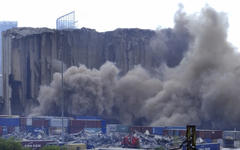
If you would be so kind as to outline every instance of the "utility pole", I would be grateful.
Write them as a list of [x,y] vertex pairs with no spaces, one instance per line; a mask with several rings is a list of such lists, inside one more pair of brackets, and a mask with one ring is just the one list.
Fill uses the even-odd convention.
[[64,143],[64,95],[63,80],[64,82],[63,77],[63,55],[64,57],[63,52],[63,40],[64,42],[63,38],[63,34],[60,30],[61,35],[60,33],[60,46],[61,62],[61,77],[62,81],[61,79],[62,88],[62,92],[61,97],[62,95],[61,102],[61,110],[62,126],[62,132],[61,137],[62,135],[62,140]]

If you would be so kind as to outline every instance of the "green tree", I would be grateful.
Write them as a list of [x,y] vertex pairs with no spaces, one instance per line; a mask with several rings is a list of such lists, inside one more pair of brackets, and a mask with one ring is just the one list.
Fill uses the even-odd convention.
[[0,150],[30,150],[28,149],[23,147],[20,142],[15,141],[13,138],[9,139],[4,139],[0,138]]

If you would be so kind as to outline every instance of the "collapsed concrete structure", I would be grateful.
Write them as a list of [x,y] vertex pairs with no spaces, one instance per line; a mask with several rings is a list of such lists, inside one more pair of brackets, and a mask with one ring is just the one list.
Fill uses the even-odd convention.
[[[121,73],[123,74],[136,65],[140,64],[145,68],[150,69],[159,66],[163,57],[154,53],[154,46],[152,46],[151,42],[154,37],[158,35],[157,32],[151,30],[131,29],[119,29],[107,32],[98,32],[94,30],[85,28],[68,30],[58,30],[43,28],[14,28],[3,33],[3,95],[5,103],[5,108],[2,113],[23,114],[29,111],[30,107],[38,104],[37,100],[36,100],[39,93],[40,85],[48,84],[52,81],[53,73],[56,72],[61,72],[61,64],[63,59],[64,69],[65,69],[71,66],[82,64],[86,65],[89,68],[98,68],[107,61],[115,62],[117,66],[121,69]],[[183,51],[187,49],[188,39],[186,41],[183,36],[179,40],[176,34],[172,29],[166,29],[161,31],[162,34],[167,37],[165,42],[169,48],[169,52],[163,55],[167,56],[166,61],[169,66],[175,66],[180,62]],[[178,53],[171,51],[178,49]],[[181,43],[180,45],[175,42]]]

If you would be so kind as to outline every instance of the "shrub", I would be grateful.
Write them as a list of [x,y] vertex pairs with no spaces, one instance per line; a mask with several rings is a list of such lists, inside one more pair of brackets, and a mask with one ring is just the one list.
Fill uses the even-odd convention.
[[13,138],[9,139],[4,139],[0,138],[0,150],[29,150],[28,148],[24,148],[21,144],[21,143],[14,140]]

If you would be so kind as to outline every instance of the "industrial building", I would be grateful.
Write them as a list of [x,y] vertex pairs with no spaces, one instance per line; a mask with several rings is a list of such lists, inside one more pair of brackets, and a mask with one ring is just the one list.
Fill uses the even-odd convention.
[[[5,30],[10,29],[16,27],[17,27],[17,22],[15,21],[0,21],[0,32],[2,35],[2,31],[7,31]],[[2,36],[0,36],[0,74],[2,74],[2,40]],[[0,77],[0,96],[2,96],[2,75]]]
[[[54,72],[61,72],[61,62],[68,68],[72,66],[78,66],[79,64],[83,64],[89,68],[97,68],[97,69],[107,61],[115,62],[118,67],[120,68],[122,73],[125,73],[136,65],[141,64],[145,67],[151,68],[153,66],[157,66],[151,55],[149,43],[155,32],[150,30],[132,29],[121,29],[104,33],[96,32],[95,30],[83,28],[82,29],[66,30],[56,30],[44,28],[17,28],[3,32],[3,52],[4,56],[3,67],[3,82],[4,88],[3,95],[5,102],[5,107],[7,111],[1,113],[20,115],[26,113],[29,107],[37,104],[37,98],[39,94],[40,85],[47,85],[51,83]],[[131,39],[125,38],[127,36]]]
[[17,27],[17,22],[15,21],[0,21],[0,107],[2,111],[4,107],[3,92],[3,76],[2,74],[3,70],[2,72],[3,68],[2,70],[3,66],[3,59],[2,59],[3,57],[2,56],[6,54],[3,54],[2,47],[2,32],[12,28]]

